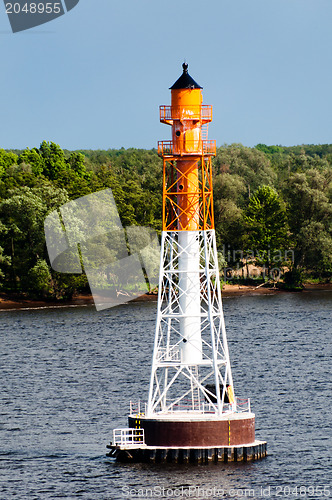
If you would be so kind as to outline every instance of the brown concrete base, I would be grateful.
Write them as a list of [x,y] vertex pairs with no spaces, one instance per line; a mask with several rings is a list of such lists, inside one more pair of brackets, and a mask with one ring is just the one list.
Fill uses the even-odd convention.
[[129,428],[144,429],[145,445],[154,447],[179,448],[210,447],[217,448],[227,446],[245,445],[255,442],[255,415],[252,413],[231,413],[222,417],[208,416],[190,417],[190,415],[172,417],[145,418],[145,416],[129,417]]
[[248,445],[238,446],[232,446],[213,448],[171,448],[157,447],[155,448],[146,446],[131,448],[120,447],[111,445],[107,446],[111,451],[106,455],[115,459],[119,462],[130,463],[176,463],[181,464],[189,463],[198,464],[238,462],[245,462],[262,459],[267,456],[267,446],[266,442],[256,441]]

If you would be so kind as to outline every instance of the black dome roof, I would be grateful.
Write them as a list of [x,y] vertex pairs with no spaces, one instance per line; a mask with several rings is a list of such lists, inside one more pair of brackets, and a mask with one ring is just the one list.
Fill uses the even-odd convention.
[[188,72],[188,65],[187,63],[183,63],[182,68],[183,66],[183,73],[178,80],[174,83],[172,87],[170,87],[171,90],[178,89],[202,89],[202,87],[195,82]]

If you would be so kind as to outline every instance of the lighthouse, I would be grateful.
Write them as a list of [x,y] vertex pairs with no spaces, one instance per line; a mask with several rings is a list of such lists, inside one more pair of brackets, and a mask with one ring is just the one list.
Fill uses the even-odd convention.
[[121,461],[174,462],[243,461],[261,458],[266,455],[266,443],[255,438],[255,416],[251,410],[250,399],[239,397],[234,387],[223,312],[214,224],[211,159],[216,153],[216,142],[208,139],[208,126],[212,119],[212,106],[203,104],[202,88],[188,73],[188,64],[184,63],[182,74],[171,87],[171,105],[160,106],[160,122],[171,126],[172,140],[158,142],[158,154],[163,160],[163,198],[162,231],[157,314],[148,401],[130,405],[129,427],[114,430],[109,456],[114,457]]

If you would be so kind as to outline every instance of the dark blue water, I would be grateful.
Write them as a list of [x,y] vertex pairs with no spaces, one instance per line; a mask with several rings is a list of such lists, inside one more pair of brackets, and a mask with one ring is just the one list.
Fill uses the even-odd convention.
[[106,445],[112,438],[112,428],[126,426],[129,400],[146,399],[150,372],[156,303],[134,303],[98,313],[91,307],[0,312],[1,358],[0,463],[1,470],[0,499],[101,499],[186,498],[201,499],[216,498],[332,498],[331,471],[331,436],[332,292],[309,293],[225,298],[224,305],[235,389],[239,396],[249,396],[256,416],[257,438],[267,440],[269,456],[264,460],[247,464],[183,465],[130,465],[116,464],[106,457]]

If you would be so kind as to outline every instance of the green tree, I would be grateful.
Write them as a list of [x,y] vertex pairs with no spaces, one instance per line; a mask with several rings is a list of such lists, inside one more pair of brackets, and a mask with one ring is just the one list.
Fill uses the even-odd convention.
[[330,270],[328,263],[330,258],[332,215],[332,204],[329,197],[331,182],[331,172],[328,170],[321,172],[311,169],[305,173],[296,173],[291,175],[284,187],[284,195],[288,207],[287,211],[294,249],[295,263],[294,261],[295,268],[302,268],[313,269],[322,273],[323,269]]
[[61,172],[67,169],[67,165],[64,152],[61,147],[53,142],[43,141],[39,148],[39,152],[43,158],[44,164],[44,173],[49,179],[53,180],[57,178]]
[[0,178],[1,178],[9,167],[13,165],[17,164],[18,159],[17,155],[11,152],[7,152],[3,149],[0,149]]
[[[4,248],[0,247],[0,280],[3,280],[5,276],[5,274],[1,268],[2,268],[2,266],[6,267],[10,265],[10,258],[7,256],[3,254],[3,249]],[[0,232],[1,230],[1,222],[0,224]],[[0,286],[1,288],[2,284],[0,281]]]
[[57,177],[54,181],[54,185],[67,191],[70,199],[75,199],[90,193],[92,192],[92,187],[90,183],[87,179],[82,177],[78,175],[75,171],[68,168],[67,170],[62,170],[58,173]]
[[302,253],[302,265],[309,269],[313,270],[317,276],[322,277],[330,275],[331,277],[332,269],[332,225],[328,231],[322,222],[312,221],[302,227],[297,236],[297,244],[301,247]]
[[35,265],[31,268],[29,270],[27,274],[26,286],[26,290],[30,291],[32,295],[36,296],[38,298],[47,298],[51,296],[53,292],[52,285],[52,278],[51,273],[49,267],[47,263],[44,259],[38,259]]
[[244,214],[244,219],[248,233],[248,244],[255,256],[257,263],[265,265],[270,275],[271,266],[278,262],[280,267],[281,262],[280,257],[283,253],[286,244],[287,230],[286,214],[285,207],[275,190],[268,186],[261,186],[251,197]]
[[256,149],[270,155],[281,154],[283,153],[284,149],[280,146],[274,146],[276,145],[269,146],[260,143],[255,146],[255,150]]
[[52,284],[53,296],[58,300],[69,300],[73,298],[73,296],[79,292],[89,292],[89,286],[86,275],[84,274],[79,275],[75,274],[65,274],[52,271]]
[[44,158],[42,156],[37,148],[33,148],[31,151],[28,147],[20,154],[18,161],[19,164],[25,163],[23,164],[30,165],[32,171],[35,176],[39,176],[43,173],[45,166]]
[[247,189],[248,196],[261,185],[269,185],[273,186],[277,177],[272,167],[270,159],[266,154],[254,148],[249,148],[239,144],[231,144],[233,145],[218,148],[216,157],[213,163],[215,173],[226,172],[240,176],[245,182]]
[[3,246],[5,253],[11,257],[10,276],[11,284],[13,288],[21,287],[22,282],[26,287],[26,280],[29,270],[34,267],[39,260],[46,258],[46,252],[44,230],[44,221],[47,214],[67,201],[68,197],[64,190],[57,189],[50,185],[42,185],[37,188],[22,187],[9,193],[10,197],[4,200],[0,204],[0,217],[2,221],[0,235],[0,244]]
[[23,188],[10,198],[3,201],[0,205],[0,215],[5,228],[6,237],[3,243],[6,253],[11,256],[11,273],[12,283],[15,289],[18,280],[27,275],[28,270],[34,265],[39,256],[43,254],[44,250],[43,223],[45,215],[45,207],[40,198],[31,192],[30,188]]
[[67,163],[72,170],[81,177],[86,177],[87,173],[85,163],[85,157],[82,153],[76,152],[72,152],[69,157],[67,161]]
[[[237,249],[242,248],[242,240],[244,229],[242,214],[242,208],[247,195],[247,188],[243,179],[238,175],[227,172],[223,172],[215,175],[213,184],[214,202],[214,216],[218,248],[224,244],[228,249]],[[229,262],[230,265],[235,262]]]

